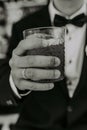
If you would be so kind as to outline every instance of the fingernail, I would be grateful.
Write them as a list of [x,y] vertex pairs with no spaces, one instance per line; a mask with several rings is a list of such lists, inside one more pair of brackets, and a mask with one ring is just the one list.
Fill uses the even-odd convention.
[[59,66],[60,64],[60,59],[56,58],[55,59],[55,67]]
[[55,77],[56,79],[60,77],[61,74],[60,71],[56,70],[55,73]]

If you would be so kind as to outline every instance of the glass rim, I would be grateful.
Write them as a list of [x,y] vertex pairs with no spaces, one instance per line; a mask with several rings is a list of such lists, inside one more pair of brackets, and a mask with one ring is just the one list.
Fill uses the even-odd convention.
[[55,29],[59,29],[59,27],[53,26],[46,26],[48,27],[44,26],[46,27],[41,27],[31,28],[23,30],[23,36],[26,31],[32,31],[30,30],[34,31],[32,30],[44,29],[50,29],[54,28]]

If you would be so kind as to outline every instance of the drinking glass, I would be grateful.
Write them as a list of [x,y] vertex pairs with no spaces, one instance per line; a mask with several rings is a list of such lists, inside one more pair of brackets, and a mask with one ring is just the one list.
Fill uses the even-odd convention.
[[39,80],[39,82],[54,82],[59,81],[64,79],[64,72],[65,56],[65,49],[64,42],[65,44],[64,38],[65,40],[64,36],[65,32],[64,28],[61,29],[57,27],[38,27],[40,28],[35,28],[27,29],[23,31],[23,36],[25,40],[28,36],[32,35],[36,35],[35,36],[41,39],[41,44],[43,44],[43,47],[42,47],[35,49],[29,50],[29,53],[26,54],[33,55],[38,55],[53,56],[58,57],[60,60],[60,65],[54,68],[52,67],[48,67],[44,69],[58,69],[60,72],[61,73],[59,78],[57,79],[51,79],[51,80],[49,79]]

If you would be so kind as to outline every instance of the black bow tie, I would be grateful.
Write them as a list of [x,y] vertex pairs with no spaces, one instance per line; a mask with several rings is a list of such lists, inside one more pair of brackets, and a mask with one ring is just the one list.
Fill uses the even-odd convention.
[[57,15],[55,15],[54,21],[54,25],[60,27],[64,26],[68,24],[72,24],[76,26],[81,27],[87,22],[87,16],[83,15],[85,14],[81,14],[77,16],[72,19],[67,19],[61,16]]

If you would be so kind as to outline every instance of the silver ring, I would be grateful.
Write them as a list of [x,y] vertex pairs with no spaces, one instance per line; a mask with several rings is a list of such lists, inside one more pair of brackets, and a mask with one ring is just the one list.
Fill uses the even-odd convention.
[[22,77],[25,79],[27,79],[26,73],[26,69],[23,69],[22,72]]

